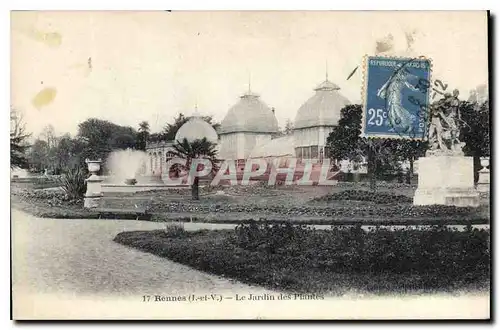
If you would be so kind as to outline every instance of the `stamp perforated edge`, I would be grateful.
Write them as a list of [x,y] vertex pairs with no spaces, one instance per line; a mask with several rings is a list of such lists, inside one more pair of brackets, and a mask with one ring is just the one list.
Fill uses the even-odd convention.
[[[368,72],[367,68],[368,64],[368,57],[377,57],[386,59],[401,60],[412,60],[416,59],[429,61],[429,83],[432,87],[433,83],[433,77],[432,73],[433,69],[433,63],[431,58],[422,55],[417,57],[406,56],[374,55],[370,55],[366,54],[363,56],[362,71],[362,81],[361,96],[362,110],[361,137],[369,139],[387,139],[408,140],[425,141],[428,139],[427,135],[429,127],[430,117],[428,114],[426,117],[426,122],[425,122],[427,131],[423,138],[412,138],[403,136],[398,134],[394,135],[389,135],[379,134],[373,135],[369,134],[365,134],[366,110],[366,104],[367,100],[366,96],[368,84]],[[427,103],[430,107],[429,99],[430,97],[430,93],[427,93]]]

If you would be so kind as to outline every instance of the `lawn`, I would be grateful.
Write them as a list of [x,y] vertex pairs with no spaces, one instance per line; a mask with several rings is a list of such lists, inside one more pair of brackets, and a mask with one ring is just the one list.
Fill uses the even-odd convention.
[[[421,207],[412,205],[412,197],[415,187],[410,185],[381,183],[376,193],[368,191],[368,186],[361,183],[341,183],[333,187],[277,186],[279,187],[260,186],[202,187],[201,200],[191,201],[189,189],[175,189],[167,191],[153,191],[134,193],[106,193],[102,199],[102,207],[110,209],[133,210],[135,205],[148,206],[152,221],[186,221],[216,223],[239,223],[243,221],[265,219],[271,221],[287,221],[311,224],[351,224],[355,223],[374,224],[489,224],[489,206],[487,202],[477,208],[463,208],[440,206],[429,206]],[[60,190],[46,190],[20,189],[13,185],[11,199],[15,207],[40,217],[59,218],[98,218],[99,212],[83,209],[83,200],[68,200]]]
[[288,223],[277,225],[255,222],[237,226],[235,230],[202,231],[188,232],[177,226],[164,230],[124,232],[117,235],[113,241],[147,252],[214,274],[235,279],[245,283],[260,285],[272,289],[298,293],[313,293],[340,295],[351,292],[362,292],[378,294],[399,293],[448,292],[475,290],[489,290],[490,266],[489,230],[469,229],[461,232],[440,226],[429,230],[406,229],[402,230],[374,229],[367,232],[358,227],[333,227],[329,230],[318,230]]

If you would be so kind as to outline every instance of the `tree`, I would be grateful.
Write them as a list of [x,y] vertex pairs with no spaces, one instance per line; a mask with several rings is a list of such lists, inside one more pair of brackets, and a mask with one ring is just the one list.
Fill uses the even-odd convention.
[[31,169],[36,172],[41,172],[48,167],[49,161],[48,154],[49,156],[49,149],[46,140],[36,139],[32,145],[29,152],[28,157],[28,162]]
[[183,124],[187,122],[189,118],[185,117],[183,113],[180,113],[175,119],[174,117],[174,121],[172,124],[168,123],[167,124],[164,128],[163,131],[163,138],[167,141],[171,141],[175,139],[175,136],[178,130]]
[[89,158],[105,160],[106,156],[111,150],[109,143],[113,133],[112,128],[113,124],[107,121],[94,118],[91,118],[79,124],[78,129],[78,137],[84,142],[85,146],[84,155]]
[[47,143],[48,148],[51,149],[55,147],[57,145],[58,141],[55,131],[54,127],[52,125],[48,125],[43,128],[41,135],[40,133],[39,139],[45,140]]
[[135,148],[136,146],[136,142],[137,132],[131,127],[117,125],[108,121],[94,118],[91,118],[79,124],[77,137],[84,145],[83,158],[102,159],[104,163],[112,150],[118,149]]
[[364,158],[368,161],[368,174],[370,178],[370,186],[372,190],[376,190],[376,179],[386,172],[399,168],[398,162],[401,160],[411,160],[411,167],[415,158],[419,156],[426,149],[426,145],[412,140],[407,140],[372,138],[365,138],[361,137],[362,111],[362,105],[348,105],[341,110],[341,118],[328,137],[326,145],[329,151],[330,158],[334,160],[349,160],[359,162]]
[[130,149],[134,149],[136,146],[136,134],[124,132],[122,132],[113,136],[109,142],[110,150],[122,150],[130,148]]
[[[210,142],[205,138],[189,142],[185,137],[182,141],[176,141],[173,146],[174,150],[172,152],[173,156],[186,160],[185,166],[182,166],[186,171],[190,171],[194,159],[208,159],[212,165],[212,173],[216,172],[215,166],[217,153],[216,148],[216,144]],[[195,200],[199,200],[199,177],[195,176],[191,185],[192,199]]]
[[326,144],[328,148],[330,157],[335,160],[340,160],[347,159],[357,161],[361,161],[362,157],[366,156],[364,145],[361,143],[360,136],[361,131],[362,109],[361,105],[348,105],[341,110],[341,117],[337,126],[335,126],[329,136],[328,136]]
[[480,104],[465,101],[461,101],[459,107],[459,111],[463,122],[461,126],[460,141],[466,142],[463,151],[466,156],[470,156],[474,158],[475,181],[478,179],[478,172],[481,168],[480,161],[480,157],[490,156],[490,124],[489,120],[490,114],[488,103],[487,101]]
[[411,183],[413,178],[414,166],[414,161],[420,157],[424,156],[426,151],[429,147],[428,141],[425,141],[413,139],[401,139],[403,140],[398,140],[394,147],[396,147],[394,151],[401,160],[409,162],[409,167],[407,179],[407,183]]
[[10,113],[10,148],[11,168],[17,167],[24,168],[28,168],[28,161],[26,153],[29,147],[27,140],[31,134],[26,133],[25,125],[22,114],[16,110],[11,106]]
[[146,145],[150,135],[150,127],[148,122],[146,121],[141,121],[143,122],[139,123],[139,127],[137,137],[137,149],[140,150],[146,150]]
[[294,126],[293,122],[289,119],[286,120],[285,126],[283,130],[283,134],[285,135],[289,135],[293,133]]
[[376,188],[376,180],[385,173],[400,169],[398,155],[396,151],[401,140],[392,139],[370,138],[359,138],[358,144],[358,148],[367,155],[368,170],[368,174],[370,178],[370,189],[374,191]]
[[66,173],[71,170],[80,165],[85,168],[84,161],[84,157],[82,160],[82,154],[84,150],[84,146],[79,139],[73,139],[68,133],[59,138],[58,146],[54,150],[55,157],[57,161],[59,171]]

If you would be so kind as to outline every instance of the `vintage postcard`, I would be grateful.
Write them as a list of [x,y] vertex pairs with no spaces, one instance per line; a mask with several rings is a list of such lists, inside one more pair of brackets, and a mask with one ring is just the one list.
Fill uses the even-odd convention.
[[490,111],[488,47],[489,12],[481,11],[15,11],[11,12],[11,135],[12,319],[19,320],[135,319],[139,320],[236,319],[381,320],[490,319],[491,256],[490,223]]

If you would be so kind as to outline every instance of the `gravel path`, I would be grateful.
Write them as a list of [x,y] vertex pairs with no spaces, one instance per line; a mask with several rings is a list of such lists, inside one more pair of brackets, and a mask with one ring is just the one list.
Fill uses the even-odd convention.
[[34,293],[65,293],[91,295],[137,295],[159,294],[170,295],[209,292],[246,292],[264,289],[255,288],[233,281],[204,273],[174,262],[118,244],[112,241],[116,234],[122,231],[137,230],[151,230],[165,227],[159,223],[124,220],[87,220],[39,219],[13,209],[12,215],[13,249],[13,287]]

